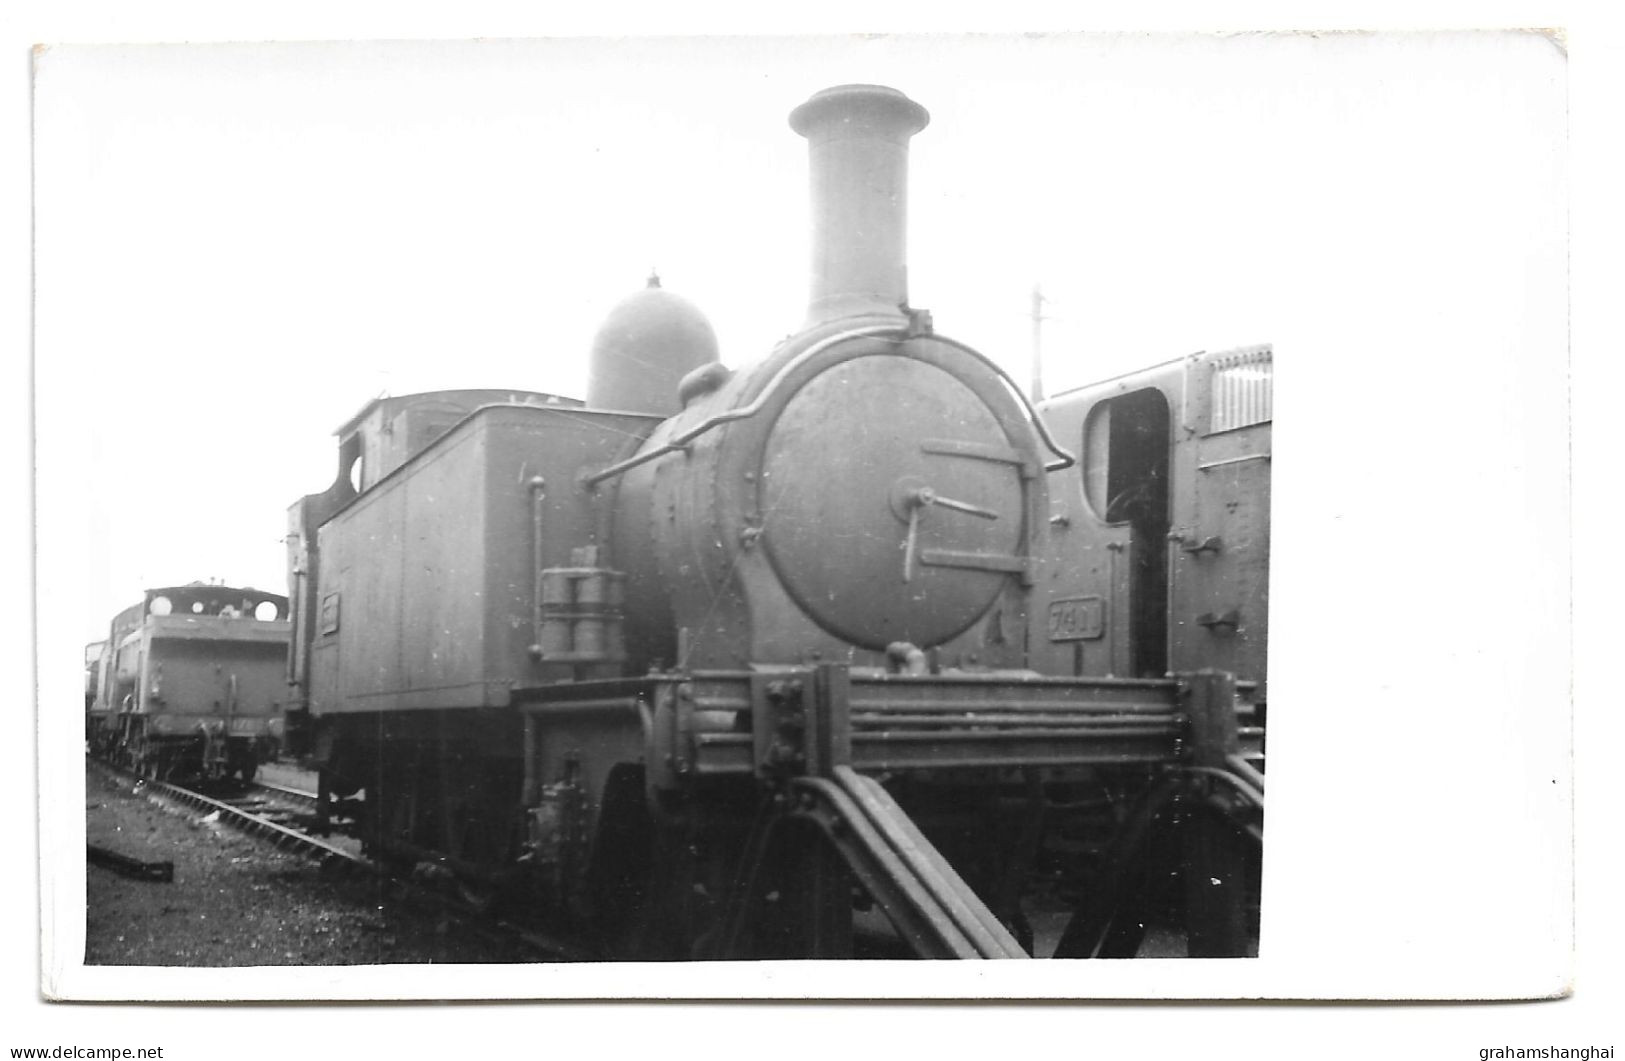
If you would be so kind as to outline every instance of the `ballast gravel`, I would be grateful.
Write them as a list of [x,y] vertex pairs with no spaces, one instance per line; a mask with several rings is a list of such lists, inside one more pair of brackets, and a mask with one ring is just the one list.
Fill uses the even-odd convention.
[[517,962],[536,960],[533,951],[470,929],[460,918],[393,889],[387,882],[368,876],[327,874],[309,857],[279,850],[187,808],[156,802],[127,782],[86,764],[87,842],[142,861],[172,861],[173,882],[139,881],[94,864],[87,866],[87,923],[85,965],[208,967]]

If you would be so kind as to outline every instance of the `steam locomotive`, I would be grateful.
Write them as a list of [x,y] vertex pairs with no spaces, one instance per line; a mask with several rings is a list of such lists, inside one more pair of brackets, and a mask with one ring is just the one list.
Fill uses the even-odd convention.
[[[533,392],[447,391],[374,400],[340,429],[335,482],[289,508],[289,741],[319,769],[322,820],[349,815],[377,857],[439,870],[589,937],[603,958],[1133,955],[1156,907],[1180,926],[1190,955],[1245,955],[1256,948],[1268,518],[1268,348],[1201,356],[1054,399],[1041,415],[993,360],[935,331],[931,314],[908,305],[903,254],[908,140],[928,123],[924,108],[891,88],[849,84],[819,92],[791,114],[791,127],[810,142],[814,225],[811,304],[804,326],[757,362],[731,370],[718,361],[714,331],[694,306],[652,282],[612,311],[594,341],[586,402]],[[1062,930],[1047,937],[1038,915],[1047,902],[1063,908]]]
[[149,590],[139,602],[120,612],[110,622],[108,639],[86,647],[86,740],[90,751],[147,777],[162,780],[216,779],[234,775],[246,781],[254,777],[260,763],[277,755],[284,721],[285,661],[290,632],[287,597],[250,589],[197,583]]

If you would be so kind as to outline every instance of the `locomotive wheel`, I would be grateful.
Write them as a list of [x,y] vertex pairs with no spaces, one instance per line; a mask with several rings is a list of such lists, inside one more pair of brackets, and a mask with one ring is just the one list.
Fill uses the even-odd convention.
[[157,749],[149,746],[145,740],[137,738],[128,749],[130,769],[140,777],[147,780],[158,780],[158,756]]
[[716,957],[714,939],[750,833],[749,801],[754,788],[725,794],[713,790],[713,800],[703,815],[691,807],[669,806],[651,813],[642,790],[642,767],[629,767],[613,776],[606,795],[595,852],[587,880],[587,894],[591,896],[604,950],[617,959],[664,961]]
[[1207,805],[1199,804],[1183,819],[1178,840],[1182,853],[1185,919],[1189,957],[1228,957],[1256,955],[1258,912],[1249,897],[1258,895],[1260,846],[1237,826],[1236,821]]
[[777,830],[762,858],[762,873],[756,880],[740,880],[744,933],[719,939],[725,958],[829,959],[853,957],[853,882],[839,853],[811,823],[790,819]]
[[597,837],[587,871],[586,894],[592,899],[593,913],[603,945],[613,953],[632,947],[632,926],[637,923],[638,914],[653,890],[655,832],[646,804],[643,767],[623,763],[612,769],[604,786]]
[[247,741],[238,742],[234,741],[229,747],[229,751],[221,773],[224,780],[236,776],[245,784],[252,782],[257,773],[259,758],[251,742]]
[[1256,952],[1257,910],[1245,897],[1257,892],[1259,847],[1232,819],[1200,801],[1186,783],[1173,778],[1148,792],[1120,829],[1104,864],[1089,890],[1095,902],[1078,908],[1058,944],[1054,957],[1135,957],[1143,943],[1147,924],[1176,911],[1184,927],[1189,957],[1242,957]]
[[1120,825],[1099,871],[1085,890],[1086,901],[1073,914],[1054,952],[1055,958],[1133,957],[1143,937],[1145,925],[1141,910],[1151,883],[1150,851],[1156,826],[1179,793],[1179,782],[1170,779],[1143,794],[1135,808]]

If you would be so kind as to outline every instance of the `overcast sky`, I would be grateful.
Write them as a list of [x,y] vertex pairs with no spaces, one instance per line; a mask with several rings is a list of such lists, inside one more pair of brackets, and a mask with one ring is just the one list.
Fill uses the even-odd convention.
[[1353,376],[1405,370],[1426,356],[1449,375],[1527,344],[1529,283],[1562,284],[1562,61],[1554,44],[1536,35],[1390,37],[1337,34],[1197,38],[1124,36],[924,37],[88,47],[55,49],[40,58],[36,87],[37,362],[42,440],[71,423],[64,457],[86,482],[86,639],[145,586],[208,578],[281,588],[283,509],[331,480],[335,427],[373,395],[455,387],[511,387],[580,395],[585,351],[604,312],[654,269],[712,318],[728,363],[751,361],[799,323],[806,300],[806,143],[787,128],[787,112],[820,87],[857,80],[900,87],[932,113],[911,154],[911,302],[933,310],[937,325],[1026,377],[1031,286],[1046,290],[1045,371],[1050,391],[1202,349],[1273,341],[1289,381],[1300,365],[1342,362]]

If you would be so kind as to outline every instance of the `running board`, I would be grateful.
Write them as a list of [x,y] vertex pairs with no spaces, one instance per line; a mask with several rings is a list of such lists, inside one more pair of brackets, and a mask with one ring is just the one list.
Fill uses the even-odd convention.
[[879,782],[846,766],[836,766],[827,778],[796,778],[789,785],[796,798],[790,814],[816,824],[842,857],[849,869],[892,921],[897,930],[922,958],[1025,958],[1030,956],[934,847]]

